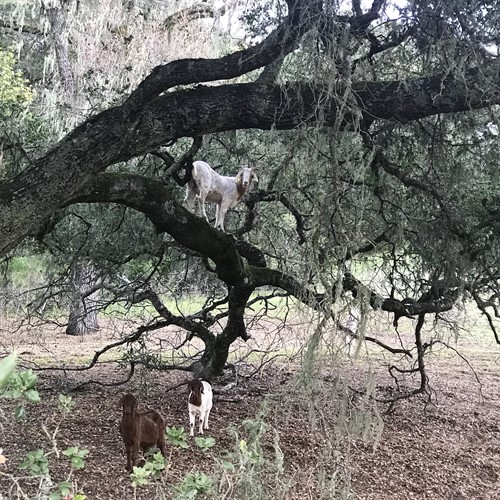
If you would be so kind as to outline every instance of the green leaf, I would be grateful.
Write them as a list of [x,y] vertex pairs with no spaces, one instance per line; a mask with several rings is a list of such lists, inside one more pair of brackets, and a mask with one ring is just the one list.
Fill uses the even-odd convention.
[[198,493],[208,493],[213,489],[214,485],[213,479],[209,476],[203,473],[195,472],[186,475],[180,484],[173,486],[173,490],[177,492],[177,498],[182,499],[191,499],[196,497]]
[[138,467],[134,466],[133,471],[130,475],[132,482],[134,487],[147,485],[149,482],[149,477],[154,473],[145,467]]
[[15,410],[14,415],[14,416],[17,422],[25,418],[26,414],[26,411],[23,405],[18,405]]
[[41,401],[38,391],[34,389],[31,389],[25,392],[25,398],[30,402],[35,403]]
[[5,357],[0,360],[0,390],[6,386],[8,380],[14,371],[16,366],[17,361],[17,357],[15,353],[12,353]]
[[228,461],[224,460],[222,460],[222,464],[223,468],[231,472],[233,472],[236,470],[234,464]]
[[85,464],[83,460],[81,458],[77,457],[73,457],[71,460],[71,464],[73,468],[78,469],[84,468]]
[[69,494],[73,488],[73,483],[69,481],[63,481],[58,484],[59,489],[62,493]]
[[166,437],[169,442],[173,445],[185,449],[190,448],[186,440],[186,434],[183,427],[178,428],[174,426],[172,427],[167,427],[165,431]]
[[32,475],[44,475],[48,474],[49,470],[48,465],[48,461],[42,449],[40,449],[28,453],[26,457],[23,461],[18,467],[21,469],[25,469],[29,470]]
[[195,443],[201,450],[205,452],[212,448],[216,443],[215,439],[211,437],[195,437]]
[[13,388],[8,390],[4,393],[4,397],[15,399],[20,399],[22,396],[22,391],[16,388]]
[[166,460],[161,453],[162,452],[156,452],[153,456],[153,460],[156,462],[160,462],[165,463]]
[[60,393],[59,398],[58,408],[61,412],[65,413],[69,413],[75,404],[71,396],[67,396]]
[[24,370],[20,372],[19,373],[19,374],[23,388],[26,390],[33,388],[36,384],[37,378],[36,374],[31,369],[29,370]]
[[71,460],[71,464],[73,468],[80,469],[84,467],[85,463],[83,459],[88,455],[89,451],[86,449],[80,449],[76,446],[72,446],[62,451],[62,454],[70,458]]
[[71,457],[75,457],[83,459],[84,458],[89,454],[89,450],[84,448],[83,449],[79,449],[79,448],[75,446],[71,446],[61,452],[66,456]]

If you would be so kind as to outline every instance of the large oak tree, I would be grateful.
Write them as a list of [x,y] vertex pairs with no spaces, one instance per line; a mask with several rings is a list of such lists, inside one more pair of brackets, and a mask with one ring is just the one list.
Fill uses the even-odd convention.
[[[265,286],[281,289],[327,317],[334,316],[332,306],[338,292],[365,297],[371,306],[393,313],[396,325],[400,317],[419,317],[415,327],[416,371],[421,371],[420,391],[426,387],[423,356],[430,345],[420,337],[425,315],[450,310],[463,294],[473,298],[488,318],[494,333],[499,299],[498,244],[499,192],[488,189],[481,201],[477,190],[463,196],[449,190],[454,168],[443,148],[460,141],[472,144],[460,161],[472,163],[475,146],[490,148],[498,138],[497,107],[500,102],[499,19],[492,2],[450,2],[446,5],[417,1],[387,14],[387,2],[375,0],[366,12],[353,0],[350,13],[340,13],[340,7],[331,2],[288,0],[288,13],[261,42],[217,59],[180,59],[155,68],[122,103],[87,119],[19,174],[0,183],[0,252],[4,256],[27,238],[44,235],[49,221],[59,210],[76,203],[117,203],[144,214],[159,234],[166,233],[184,248],[214,262],[214,272],[227,288],[227,322],[218,336],[209,329],[215,321],[208,313],[189,318],[174,316],[150,290],[132,300],[150,300],[164,319],[154,327],[177,324],[205,342],[204,355],[193,368],[210,377],[221,373],[234,339],[247,337],[245,311],[252,293]],[[249,197],[246,223],[233,234],[220,232],[180,205],[171,183],[136,173],[105,172],[110,166],[152,153],[162,156],[158,149],[186,137],[196,138],[192,150],[176,163],[171,159],[168,172],[179,180],[179,171],[185,167],[187,176],[199,136],[245,129],[284,131],[303,137],[303,130],[313,129],[320,135],[345,136],[358,145],[362,159],[345,170],[341,158],[331,162],[330,182],[344,183],[343,193],[365,192],[367,213],[361,241],[349,246],[336,232],[341,218],[346,225],[357,223],[333,214],[325,224],[320,209],[313,224],[315,186],[308,200],[295,204],[285,190],[276,190],[272,180]],[[305,243],[315,248],[319,263],[335,267],[339,280],[326,283],[318,276],[306,283],[291,266],[276,266],[262,242],[250,239],[256,205],[281,202],[296,223],[298,245]],[[393,261],[388,295],[370,289],[350,272],[346,263],[373,250]],[[420,267],[422,279],[409,297],[402,275],[413,265]],[[323,70],[310,78],[300,69],[305,62],[328,61]],[[306,159],[302,149],[302,174],[306,177],[321,168]],[[437,163],[428,172],[421,164],[430,158]],[[384,346],[394,352],[412,356],[409,350]],[[473,120],[468,130],[460,129],[461,121]],[[230,81],[247,74],[245,82]],[[328,229],[313,232],[314,224]],[[405,228],[399,219],[411,220]],[[344,203],[352,203],[346,193]]]

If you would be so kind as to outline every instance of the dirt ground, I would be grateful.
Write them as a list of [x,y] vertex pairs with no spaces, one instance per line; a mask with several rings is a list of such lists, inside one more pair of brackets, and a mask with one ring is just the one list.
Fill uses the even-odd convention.
[[[114,387],[89,385],[71,394],[76,404],[72,412],[62,421],[56,438],[58,450],[73,445],[87,448],[89,453],[84,470],[74,472],[72,478],[88,499],[173,498],[171,486],[192,470],[220,475],[221,467],[217,458],[238,447],[239,439],[248,439],[242,421],[255,417],[265,402],[268,429],[262,440],[262,452],[270,464],[263,467],[258,478],[269,489],[260,497],[296,499],[342,498],[343,488],[350,488],[354,498],[369,500],[399,499],[473,500],[500,499],[500,387],[499,348],[468,352],[468,359],[476,369],[481,386],[465,362],[457,356],[436,356],[429,359],[428,372],[433,390],[430,403],[421,397],[398,403],[390,414],[385,413],[386,405],[376,405],[346,388],[362,389],[372,380],[378,396],[386,396],[394,392],[394,384],[384,368],[362,359],[324,364],[318,372],[321,376],[304,389],[299,389],[297,371],[291,366],[278,370],[278,364],[250,379],[240,378],[236,389],[216,393],[207,434],[217,440],[209,454],[198,450],[190,437],[188,450],[169,446],[169,471],[149,486],[134,491],[125,469],[124,448],[117,430],[120,418],[119,398],[125,391],[138,395],[142,405],[159,409],[168,420],[168,426],[188,426],[186,387],[167,390],[189,377],[183,372],[147,372],[139,370],[127,384]],[[25,479],[17,467],[27,452],[39,448],[49,451],[51,444],[43,429],[55,429],[58,419],[57,402],[59,393],[67,393],[79,383],[90,378],[108,383],[126,378],[127,368],[106,362],[87,372],[40,371],[38,386],[42,402],[28,406],[28,420],[18,425],[12,419],[13,403],[0,399],[0,445],[8,461],[0,469],[0,499],[23,498],[16,484],[6,475],[13,474],[24,491],[32,494],[39,484],[32,479]],[[50,458],[50,473],[55,482],[66,479],[69,470],[66,457]],[[65,337],[63,344],[70,345],[82,355],[96,348],[88,338],[83,342]],[[212,498],[229,498],[229,483],[223,479],[216,486],[221,488]],[[276,465],[276,430],[283,457],[283,472]],[[409,387],[418,381],[406,380]],[[260,498],[249,494],[240,498]]]

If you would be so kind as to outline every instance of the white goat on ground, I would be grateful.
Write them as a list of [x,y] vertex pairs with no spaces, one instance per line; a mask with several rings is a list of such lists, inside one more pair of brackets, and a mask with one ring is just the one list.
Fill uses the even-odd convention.
[[194,437],[194,430],[196,415],[199,414],[199,434],[203,434],[203,429],[209,429],[208,421],[213,399],[211,385],[205,381],[201,381],[197,379],[194,379],[189,382],[188,387],[190,390],[188,401],[188,405],[190,424],[190,435]]
[[216,172],[204,161],[193,161],[192,179],[188,182],[186,192],[185,201],[189,209],[194,212],[196,199],[198,197],[198,202],[201,213],[208,222],[208,218],[205,209],[205,203],[212,203],[216,204],[216,214],[215,227],[219,227],[224,231],[224,221],[227,210],[236,206],[250,188],[253,181],[258,182],[258,178],[252,168],[248,167],[242,167],[236,177],[221,176]]

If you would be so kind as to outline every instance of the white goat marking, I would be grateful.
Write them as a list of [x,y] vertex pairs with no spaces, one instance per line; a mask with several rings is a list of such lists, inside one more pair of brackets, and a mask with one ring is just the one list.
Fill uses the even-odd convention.
[[211,203],[216,204],[216,214],[215,227],[219,227],[224,231],[224,220],[228,209],[233,208],[241,201],[243,197],[250,188],[253,181],[258,182],[258,178],[252,168],[248,167],[242,167],[236,177],[221,176],[216,172],[204,161],[193,161],[192,179],[188,182],[186,192],[185,201],[189,209],[194,212],[195,208],[196,199],[198,199],[199,210],[208,222],[208,218],[205,209],[205,203]]
[[203,428],[208,429],[209,427],[208,421],[210,412],[212,407],[213,398],[211,385],[205,381],[201,381],[197,379],[193,379],[188,386],[190,390],[188,401],[188,405],[190,424],[190,436],[194,436],[194,430],[196,415],[199,415],[199,434],[203,434]]

